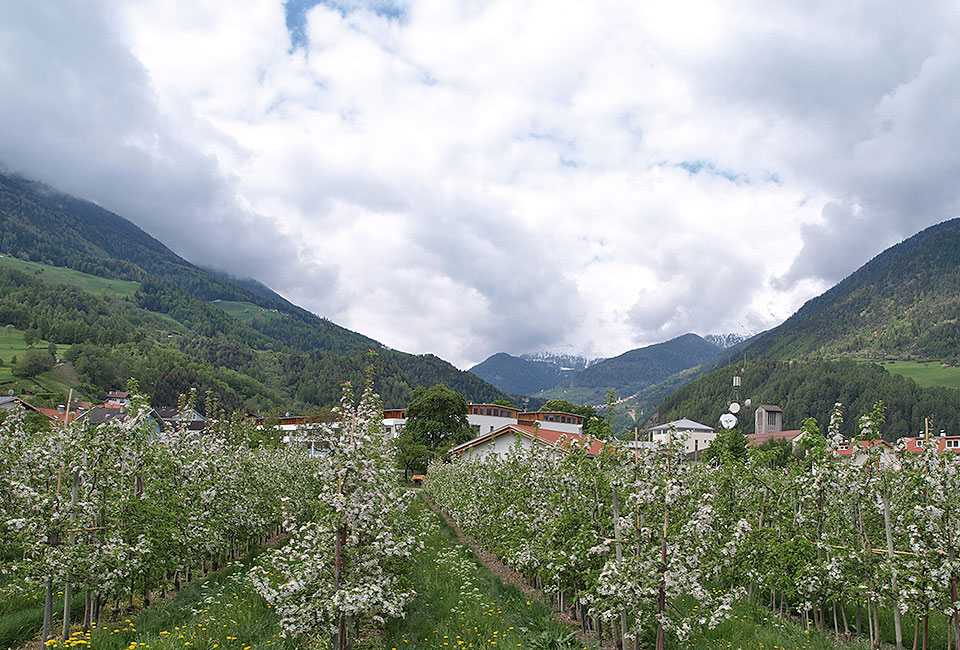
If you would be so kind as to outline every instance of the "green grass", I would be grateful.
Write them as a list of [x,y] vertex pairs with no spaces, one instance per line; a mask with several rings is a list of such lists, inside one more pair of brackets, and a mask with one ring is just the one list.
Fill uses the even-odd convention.
[[213,305],[223,310],[230,316],[242,322],[247,323],[258,315],[267,320],[283,317],[281,313],[265,309],[252,303],[247,302],[220,300],[212,301]]
[[[805,630],[799,622],[780,618],[772,614],[766,609],[747,602],[740,602],[734,605],[731,617],[720,623],[712,630],[673,647],[678,649],[712,650],[835,650],[839,647],[833,638],[812,628]],[[867,650],[869,643],[861,639],[856,642],[845,643],[841,646],[846,650]]]
[[365,647],[389,650],[480,648],[584,648],[582,644],[572,642],[569,629],[554,619],[550,606],[540,598],[528,598],[517,588],[504,584],[481,565],[472,550],[458,542],[453,531],[419,499],[413,507],[420,511],[420,518],[426,530],[424,550],[411,560],[406,576],[408,586],[416,591],[418,597],[407,606],[405,618],[388,622],[382,640],[372,641]]
[[[24,340],[24,331],[15,329],[11,326],[0,327],[0,357],[3,361],[0,371],[0,394],[5,395],[12,388],[17,395],[28,393],[45,398],[55,398],[62,393],[64,399],[70,388],[79,385],[79,380],[73,367],[68,363],[32,378],[15,377],[12,372],[13,366],[12,361],[14,357],[21,359],[29,347]],[[42,340],[33,345],[37,349],[44,350],[48,348],[49,342]],[[58,356],[64,355],[70,346],[58,346]]]
[[[33,638],[39,637],[43,622],[44,603],[42,594],[37,595],[17,596],[0,601],[0,648],[18,648]],[[63,599],[54,597],[53,612],[53,629],[60,631],[62,623]],[[83,619],[83,598],[77,598],[71,604],[71,620],[75,621]]]
[[100,650],[125,650],[135,643],[139,649],[147,647],[157,650],[189,649],[210,650],[242,650],[246,648],[268,648],[282,650],[293,650],[302,647],[296,640],[284,637],[280,631],[278,618],[253,588],[246,578],[247,561],[233,565],[228,569],[212,575],[205,580],[188,585],[173,599],[153,607],[135,618],[103,626],[92,633],[91,646]]
[[913,380],[922,388],[937,386],[960,389],[960,367],[941,367],[940,361],[908,361],[891,360],[887,361],[875,361],[892,374],[897,374]]
[[112,295],[122,297],[132,297],[140,286],[139,282],[107,279],[70,269],[31,262],[3,255],[0,259],[0,268],[12,268],[37,277],[49,283],[65,284],[78,287],[91,293]]

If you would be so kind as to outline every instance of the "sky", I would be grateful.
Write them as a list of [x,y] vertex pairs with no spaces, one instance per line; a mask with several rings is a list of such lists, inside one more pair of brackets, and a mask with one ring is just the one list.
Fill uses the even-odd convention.
[[702,1],[348,0],[52,1],[0,2],[0,166],[117,211],[193,263],[261,281],[294,303],[399,350],[436,354],[465,369],[499,351],[516,354],[555,350],[602,358],[687,333],[758,332],[773,326],[890,245],[960,213],[960,11],[956,2]]

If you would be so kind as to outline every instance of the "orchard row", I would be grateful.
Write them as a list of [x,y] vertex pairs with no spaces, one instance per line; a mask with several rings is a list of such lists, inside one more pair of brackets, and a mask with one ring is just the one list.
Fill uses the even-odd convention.
[[[948,618],[951,646],[959,648],[957,580],[960,575],[960,453],[929,451],[881,456],[879,447],[857,464],[834,453],[841,439],[812,437],[804,459],[778,466],[776,452],[753,449],[737,455],[724,447],[712,462],[688,463],[677,440],[667,452],[608,444],[604,453],[592,458],[574,442],[550,452],[516,446],[508,456],[431,465],[425,485],[428,494],[465,530],[507,563],[554,594],[561,605],[607,629],[619,644],[663,647],[668,639],[682,640],[704,632],[728,614],[735,598],[751,597],[824,628],[848,633],[855,626],[874,643],[879,643],[881,613],[895,613],[896,635],[901,636],[901,615],[923,623],[933,612]],[[870,416],[860,419],[864,438],[874,438]],[[839,419],[835,418],[830,433],[837,432]]]
[[[182,428],[160,431],[148,417],[149,406],[135,399],[126,418],[95,427],[74,425],[31,433],[20,412],[10,412],[0,428],[0,595],[46,593],[46,610],[42,640],[55,637],[52,594],[64,592],[64,612],[69,613],[74,592],[85,597],[84,627],[106,618],[115,619],[136,593],[148,607],[156,589],[165,590],[225,562],[284,530],[289,539],[262,556],[252,574],[256,587],[281,616],[283,628],[291,635],[333,634],[341,646],[350,634],[348,626],[399,614],[409,595],[396,585],[397,559],[409,555],[418,540],[397,530],[407,510],[405,498],[397,486],[392,456],[383,441],[379,400],[367,389],[357,406],[348,387],[339,411],[340,421],[310,433],[315,447],[327,451],[323,457],[309,457],[301,445],[263,446],[258,433],[242,422],[213,417],[204,433]],[[63,616],[62,636],[67,637],[71,617]]]

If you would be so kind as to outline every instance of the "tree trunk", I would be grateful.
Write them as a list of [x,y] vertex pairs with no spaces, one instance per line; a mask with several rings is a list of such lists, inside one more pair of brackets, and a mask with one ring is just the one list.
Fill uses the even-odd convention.
[[[344,527],[340,526],[336,531],[335,540],[334,583],[334,593],[339,591],[342,567],[343,567],[343,552],[342,548],[345,540],[346,531]],[[341,613],[338,618],[337,632],[335,636],[334,643],[336,650],[346,650],[347,646],[346,639],[346,623],[344,615]]]
[[52,600],[52,575],[47,580],[45,595],[44,615],[41,642],[41,649],[46,648],[46,643],[50,636],[50,631],[53,605]]
[[888,560],[891,565],[892,575],[891,580],[896,646],[897,650],[903,650],[901,622],[900,612],[898,604],[898,594],[899,596],[897,569],[893,566],[894,554],[889,499],[885,490],[882,496],[882,500],[883,508]]

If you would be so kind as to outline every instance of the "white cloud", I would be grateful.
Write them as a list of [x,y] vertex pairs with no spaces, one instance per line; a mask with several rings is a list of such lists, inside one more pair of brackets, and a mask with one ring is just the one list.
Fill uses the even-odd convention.
[[287,30],[283,1],[176,3],[157,1],[93,9],[86,3],[0,8],[0,120],[17,128],[0,133],[0,161],[126,215],[193,261],[256,277],[305,307],[402,350],[435,353],[464,367],[500,350],[518,353],[567,344],[603,357],[686,332],[770,328],[812,296],[897,239],[956,214],[960,165],[955,6],[948,4],[798,3],[773,9],[766,3],[482,2],[333,2],[309,8],[296,44]]

